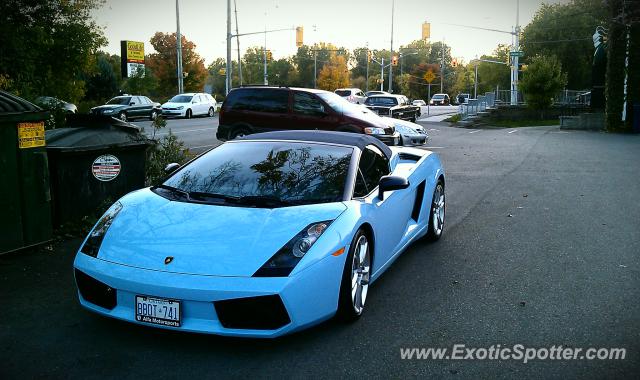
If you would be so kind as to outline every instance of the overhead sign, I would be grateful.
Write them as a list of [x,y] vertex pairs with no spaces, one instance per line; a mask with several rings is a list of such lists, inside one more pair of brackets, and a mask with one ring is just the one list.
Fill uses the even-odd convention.
[[45,146],[45,133],[44,122],[39,122],[35,123],[18,123],[18,135],[19,149],[38,147]]
[[422,39],[425,40],[429,39],[430,37],[430,23],[426,22],[425,21],[422,25]]
[[122,77],[127,78],[134,75],[142,69],[142,73],[144,74],[145,55],[144,54],[144,42],[134,41],[121,41],[121,69]]
[[430,70],[426,72],[423,77],[426,82],[428,83],[432,83],[435,78],[436,78],[436,74],[432,73],[434,72]]

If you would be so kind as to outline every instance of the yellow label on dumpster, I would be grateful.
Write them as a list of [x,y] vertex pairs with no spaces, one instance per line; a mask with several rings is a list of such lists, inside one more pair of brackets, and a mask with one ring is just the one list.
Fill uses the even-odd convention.
[[18,127],[18,133],[19,147],[20,149],[38,147],[45,146],[45,133],[44,122],[38,122],[36,123],[19,123],[17,127]]

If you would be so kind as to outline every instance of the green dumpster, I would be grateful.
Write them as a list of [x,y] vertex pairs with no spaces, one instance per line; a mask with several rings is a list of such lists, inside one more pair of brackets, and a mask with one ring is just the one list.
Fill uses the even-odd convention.
[[0,189],[0,254],[51,240],[52,232],[48,162],[45,141],[44,121],[48,119],[49,114],[26,100],[0,90],[0,170],[2,181]]
[[68,127],[46,131],[46,138],[50,172],[53,207],[53,224],[58,226],[68,223],[78,223],[86,216],[95,216],[97,211],[104,209],[127,193],[145,186],[145,173],[146,151],[151,142],[142,132],[141,128],[108,116],[82,115],[72,115],[66,119]]

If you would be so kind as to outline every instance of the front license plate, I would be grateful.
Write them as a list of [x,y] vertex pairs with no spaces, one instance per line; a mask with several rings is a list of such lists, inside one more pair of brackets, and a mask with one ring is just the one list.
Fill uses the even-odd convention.
[[175,327],[180,327],[180,301],[136,295],[135,302],[136,321]]

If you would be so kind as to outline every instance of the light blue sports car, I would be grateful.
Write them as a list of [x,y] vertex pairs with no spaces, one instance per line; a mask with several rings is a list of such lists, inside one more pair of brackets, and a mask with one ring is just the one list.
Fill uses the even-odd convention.
[[115,203],[98,222],[83,243],[75,259],[74,268],[80,303],[91,311],[134,323],[177,330],[249,337],[275,337],[305,328],[337,315],[347,320],[357,319],[363,312],[370,286],[412,242],[420,238],[439,239],[443,231],[445,212],[445,179],[443,167],[437,155],[429,151],[412,148],[390,148],[371,136],[349,133],[310,131],[290,131],[255,134],[231,141],[209,151],[174,171],[161,185],[132,192]]

